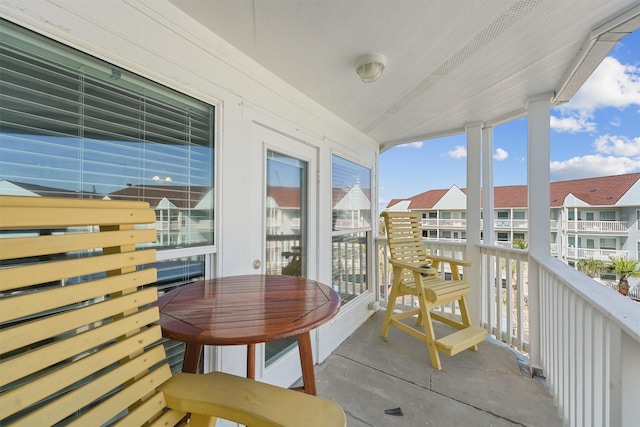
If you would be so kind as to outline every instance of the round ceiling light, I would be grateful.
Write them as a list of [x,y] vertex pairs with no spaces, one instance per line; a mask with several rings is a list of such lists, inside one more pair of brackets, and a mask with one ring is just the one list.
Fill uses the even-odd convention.
[[355,63],[356,67],[356,72],[364,83],[370,83],[379,79],[385,69],[386,61],[386,57],[381,54],[369,54],[359,57]]

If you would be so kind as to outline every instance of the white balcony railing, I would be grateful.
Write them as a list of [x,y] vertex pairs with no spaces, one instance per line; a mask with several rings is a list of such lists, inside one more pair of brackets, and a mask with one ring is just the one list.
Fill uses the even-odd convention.
[[[493,335],[517,349],[529,354],[532,368],[545,376],[565,425],[578,426],[626,426],[637,425],[637,398],[640,394],[640,304],[620,295],[549,255],[532,257],[527,251],[483,245],[478,247],[480,257],[480,279],[467,278],[481,290],[475,293],[481,301],[468,301],[480,309],[480,323]],[[387,263],[385,239],[378,241],[380,297],[381,303],[385,306],[391,280],[391,272]],[[443,255],[465,259],[466,247],[460,244],[429,241],[426,246]],[[415,308],[415,300],[396,301],[396,310]],[[441,311],[451,316],[456,316],[456,307],[447,307]]]
[[426,218],[422,218],[422,226],[426,228],[432,228],[461,229],[466,229],[466,219],[448,219]]
[[585,233],[621,233],[625,234],[628,233],[628,222],[610,221],[567,221],[565,227],[568,232]]
[[524,352],[529,352],[529,318],[528,253],[524,250],[505,248],[487,245],[481,247],[481,290],[480,297],[482,302],[481,309],[482,326],[495,337]]
[[566,258],[575,260],[584,259],[591,259],[603,261],[609,261],[610,257],[628,259],[628,251],[619,250],[599,249],[577,248],[568,247],[570,248],[566,248]]
[[[563,228],[568,232],[588,234],[592,233],[601,234],[628,234],[628,223],[617,221],[566,221]],[[427,218],[422,220],[422,226],[425,228],[431,228],[462,229],[466,228],[466,219],[447,219]],[[494,229],[504,230],[508,229],[527,230],[529,225],[527,219],[494,219]],[[550,220],[550,230],[558,230],[558,220]]]
[[640,394],[640,313],[640,305],[628,298],[623,297],[552,257],[546,256],[531,257],[530,266],[531,277],[535,275],[538,300],[539,343],[536,352],[559,411],[566,425],[587,426],[628,426],[637,425],[637,398]]

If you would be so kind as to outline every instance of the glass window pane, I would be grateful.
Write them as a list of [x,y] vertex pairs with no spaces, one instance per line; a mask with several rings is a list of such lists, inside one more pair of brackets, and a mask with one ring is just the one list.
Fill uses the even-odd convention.
[[599,215],[600,217],[600,221],[615,221],[616,219],[616,215],[615,211],[601,211]]
[[334,288],[341,296],[343,304],[360,294],[368,289],[367,272],[367,265],[368,237],[372,231],[371,216],[371,170],[336,155],[332,155],[332,231],[332,283]]
[[616,250],[617,248],[617,243],[615,238],[601,238],[600,241],[600,249],[605,249]]
[[266,244],[265,265],[265,273],[270,274],[279,274],[297,276],[306,276],[307,240],[306,230],[307,212],[307,176],[308,164],[304,161],[275,152],[269,151],[267,155]]
[[368,289],[367,274],[367,232],[360,232],[332,236],[332,282],[334,289],[340,294],[342,304],[347,303],[351,299],[362,293]]
[[0,31],[0,104],[3,110],[0,116],[0,194],[146,201],[156,210],[158,238],[157,246],[162,249],[213,244],[213,107],[87,55],[3,21]]
[[371,227],[371,174],[369,169],[335,155],[332,157],[333,223],[333,230],[345,230]]

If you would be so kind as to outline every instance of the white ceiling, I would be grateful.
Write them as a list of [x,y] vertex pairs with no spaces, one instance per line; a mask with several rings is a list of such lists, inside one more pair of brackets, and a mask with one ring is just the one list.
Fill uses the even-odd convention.
[[[523,115],[527,99],[548,94],[557,102],[568,100],[621,37],[640,26],[640,0],[248,0],[169,0],[176,6],[278,76],[380,143],[382,150],[399,143],[416,141],[463,131],[466,124],[480,122],[490,125]],[[387,58],[387,66],[380,80],[369,84],[362,83],[355,71],[355,59],[367,53],[383,53]]]

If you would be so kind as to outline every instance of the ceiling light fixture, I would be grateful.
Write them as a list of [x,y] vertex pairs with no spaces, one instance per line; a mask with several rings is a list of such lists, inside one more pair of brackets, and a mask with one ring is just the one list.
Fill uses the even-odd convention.
[[360,57],[356,62],[356,71],[363,83],[369,83],[374,82],[379,79],[383,72],[386,64],[386,57],[381,54],[369,54]]

